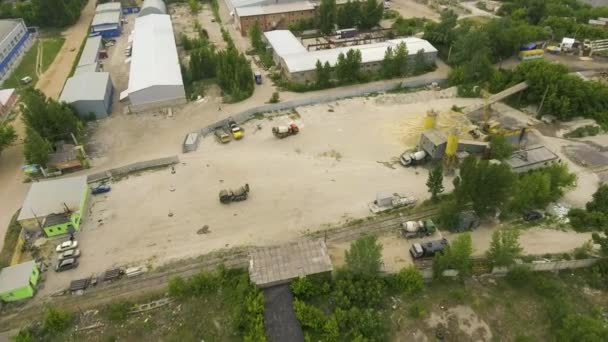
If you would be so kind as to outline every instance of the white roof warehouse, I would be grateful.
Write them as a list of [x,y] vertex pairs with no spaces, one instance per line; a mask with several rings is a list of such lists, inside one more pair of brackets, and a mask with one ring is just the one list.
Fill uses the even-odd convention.
[[128,96],[131,103],[131,110],[137,111],[186,103],[186,98],[171,20],[169,15],[157,14],[150,14],[136,19],[133,37],[132,55],[131,59],[128,90]]
[[379,67],[384,57],[386,51],[388,47],[395,49],[401,43],[405,43],[409,56],[415,56],[421,49],[429,62],[434,62],[437,54],[437,49],[425,40],[413,37],[394,39],[376,43],[342,47],[337,48],[313,51],[306,51],[306,49],[301,43],[290,31],[284,30],[264,32],[266,40],[272,48],[275,60],[280,60],[280,63],[288,77],[296,81],[310,80],[314,75],[317,61],[323,63],[328,62],[331,66],[335,66],[340,53],[346,54],[351,49],[355,49],[361,51],[362,64],[371,67]]

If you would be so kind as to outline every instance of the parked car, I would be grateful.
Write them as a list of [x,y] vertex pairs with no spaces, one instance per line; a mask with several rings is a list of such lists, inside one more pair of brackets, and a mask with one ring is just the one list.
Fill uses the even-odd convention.
[[524,213],[523,218],[526,221],[530,222],[531,221],[535,221],[544,218],[544,216],[542,212],[535,210],[531,210]]
[[59,262],[65,259],[72,258],[78,258],[80,255],[80,250],[78,249],[72,249],[63,252],[59,254],[58,259]]
[[56,247],[56,252],[60,253],[69,250],[76,249],[78,245],[78,243],[75,239],[74,241],[66,241],[60,244]]
[[22,78],[21,77],[20,82],[25,85],[30,83],[32,82],[32,78],[29,76],[27,76]]
[[111,187],[109,185],[103,184],[92,188],[91,190],[93,195],[95,195],[109,192],[111,189]]
[[75,258],[69,258],[61,261],[56,265],[55,270],[56,272],[60,272],[75,268],[79,265],[78,260]]

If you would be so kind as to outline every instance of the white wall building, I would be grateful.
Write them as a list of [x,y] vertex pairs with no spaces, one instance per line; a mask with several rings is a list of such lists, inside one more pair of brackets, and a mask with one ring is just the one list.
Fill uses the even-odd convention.
[[130,66],[129,83],[127,91],[132,111],[139,111],[182,104],[186,102],[186,98],[171,20],[169,15],[155,14],[150,14],[143,17],[138,17],[135,22],[133,37],[132,55]]
[[273,57],[280,66],[286,76],[291,80],[298,82],[313,81],[315,76],[316,66],[317,61],[323,63],[328,62],[332,67],[336,65],[340,53],[346,54],[351,49],[359,50],[361,52],[362,66],[362,70],[376,70],[380,68],[387,48],[390,47],[394,50],[403,42],[406,46],[411,59],[422,49],[428,63],[434,63],[437,55],[437,49],[431,45],[428,41],[413,37],[393,39],[371,44],[359,45],[312,51],[307,51],[298,38],[293,35],[289,30],[277,30],[264,33],[265,38],[273,51]]

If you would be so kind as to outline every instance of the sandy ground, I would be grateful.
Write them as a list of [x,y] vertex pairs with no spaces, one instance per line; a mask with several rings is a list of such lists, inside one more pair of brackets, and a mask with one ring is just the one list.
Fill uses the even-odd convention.
[[406,18],[423,17],[436,21],[440,20],[440,14],[431,8],[426,5],[417,2],[413,0],[391,0],[390,3],[390,9],[394,10],[400,13],[402,17]]
[[470,11],[470,13],[469,14],[461,15],[460,14],[459,19],[463,19],[463,18],[480,16],[485,17],[494,18],[498,18],[500,17],[490,12],[483,10],[480,9],[476,7],[477,1],[469,1],[467,2],[460,2],[460,6]]
[[[522,230],[519,241],[523,249],[523,253],[529,255],[539,255],[569,252],[591,240],[591,233],[578,233],[571,231],[564,231],[548,228],[534,228],[526,230]],[[412,243],[440,239],[442,235],[452,242],[459,234],[440,232],[431,237],[408,240],[401,237],[397,231],[379,237],[378,241],[383,245],[383,269],[388,272],[396,272],[407,266],[413,265],[413,261],[409,253]],[[489,248],[493,231],[498,228],[494,226],[483,225],[471,232],[474,249],[473,256],[483,256]],[[350,246],[350,242],[328,244],[332,262],[336,268],[345,264],[344,253]]]
[[[78,236],[83,254],[79,268],[68,272],[49,275],[43,293],[48,293],[63,287],[71,280],[120,265],[149,262],[156,264],[170,260],[199,255],[224,247],[240,245],[265,245],[284,242],[330,223],[369,215],[367,204],[378,191],[395,191],[407,193],[422,199],[427,198],[426,172],[382,164],[394,160],[407,146],[394,130],[407,116],[412,121],[421,121],[427,107],[426,103],[404,104],[378,104],[378,98],[353,98],[335,103],[298,108],[300,118],[292,115],[301,128],[299,135],[280,140],[273,137],[270,130],[273,125],[289,123],[288,116],[245,124],[246,137],[223,146],[210,137],[203,139],[197,152],[181,155],[175,174],[165,170],[130,177],[113,184],[113,190],[107,195],[95,197],[82,233]],[[248,201],[221,206],[217,198],[219,189],[239,187],[245,183],[251,184],[251,195]],[[437,110],[448,110],[454,103],[462,106],[477,100],[468,99],[436,100],[433,105]],[[199,236],[196,231],[208,224],[211,233]],[[391,97],[412,96],[417,94],[404,94]]]
[[[23,183],[23,175],[20,168],[24,164],[23,153],[24,126],[19,116],[12,123],[19,137],[16,143],[3,151],[0,155],[0,187],[3,191],[0,200],[0,236],[4,237],[12,216],[21,206],[30,185]],[[58,97],[68,76],[82,41],[88,32],[88,27],[94,13],[95,0],[90,0],[83,10],[79,21],[62,33],[65,42],[52,64],[39,80],[36,87],[48,96],[56,98]],[[4,239],[0,238],[0,249],[3,245]]]

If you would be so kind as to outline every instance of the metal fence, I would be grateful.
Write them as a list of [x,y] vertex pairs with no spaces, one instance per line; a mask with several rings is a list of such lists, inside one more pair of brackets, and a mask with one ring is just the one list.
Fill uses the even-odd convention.
[[[272,104],[268,104],[255,107],[249,109],[231,116],[233,120],[240,124],[248,120],[254,115],[268,112],[281,111],[298,107],[330,102],[351,97],[356,97],[379,92],[384,92],[398,88],[416,88],[434,83],[441,84],[448,80],[444,78],[437,78],[435,79],[421,79],[406,81],[398,81],[381,84],[372,84],[365,87],[328,94],[326,94],[298,99]],[[222,127],[226,127],[229,119],[224,119],[199,130],[199,134],[203,137]]]
[[177,156],[168,157],[156,159],[129,164],[124,166],[88,175],[87,178],[88,183],[92,183],[115,177],[119,177],[127,175],[134,172],[142,171],[148,169],[167,166],[179,163],[179,160]]

